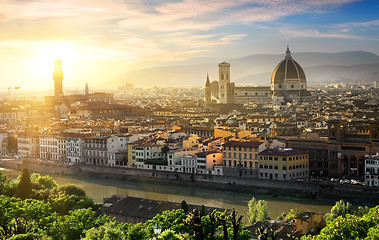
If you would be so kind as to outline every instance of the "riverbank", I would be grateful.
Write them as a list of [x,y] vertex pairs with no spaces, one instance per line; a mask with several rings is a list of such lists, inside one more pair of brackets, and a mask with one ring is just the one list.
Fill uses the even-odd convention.
[[374,205],[378,204],[379,192],[378,188],[371,188],[362,186],[350,185],[344,185],[329,183],[286,181],[279,181],[245,178],[239,178],[222,176],[202,175],[197,175],[186,173],[181,173],[158,171],[121,167],[93,166],[80,164],[71,166],[53,163],[49,163],[32,160],[23,160],[22,162],[0,161],[0,166],[20,170],[25,167],[32,171],[44,173],[49,173],[73,175],[93,177],[136,181],[157,182],[167,184],[173,184],[185,187],[191,187],[251,193],[264,194],[274,196],[281,196],[320,200],[337,201],[341,199],[346,200],[359,205]]

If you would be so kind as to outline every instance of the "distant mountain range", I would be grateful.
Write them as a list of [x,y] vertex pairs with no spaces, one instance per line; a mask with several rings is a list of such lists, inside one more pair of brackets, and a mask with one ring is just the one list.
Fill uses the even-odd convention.
[[[350,52],[330,53],[306,52],[292,53],[293,58],[302,66],[305,72],[308,83],[330,83],[343,81],[345,82],[361,80],[370,81],[379,80],[379,56],[370,52],[356,51]],[[207,72],[211,80],[218,80],[218,62],[214,63],[179,65],[149,68],[147,69],[127,72],[111,80],[107,85],[117,86],[127,82],[131,83],[136,87],[151,87],[155,86],[162,87],[187,87],[204,86]],[[278,63],[284,59],[284,54],[257,54],[229,60],[227,62],[231,63],[231,81],[236,83],[236,85],[269,85],[272,72]]]

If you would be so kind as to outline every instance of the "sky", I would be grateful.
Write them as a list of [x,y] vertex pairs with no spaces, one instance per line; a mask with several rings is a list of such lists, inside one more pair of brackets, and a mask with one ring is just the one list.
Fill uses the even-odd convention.
[[259,53],[275,54],[284,52],[288,43],[292,52],[335,52],[361,50],[379,54],[379,0],[262,0],[183,0],[179,1],[161,0],[142,1],[138,0],[0,0],[0,89],[19,86],[22,90],[53,89],[52,73],[55,59],[59,57],[63,61],[64,79],[64,89],[83,89],[86,82],[91,86],[99,86],[125,72],[157,66],[190,64],[231,59]]

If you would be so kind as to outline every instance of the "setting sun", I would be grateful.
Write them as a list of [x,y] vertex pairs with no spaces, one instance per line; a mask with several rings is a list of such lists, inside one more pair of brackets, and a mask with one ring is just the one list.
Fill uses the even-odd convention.
[[[51,80],[51,75],[54,65],[54,60],[58,58],[62,60],[64,64],[63,69],[72,74],[76,64],[78,64],[78,58],[80,57],[80,53],[76,47],[72,44],[63,42],[49,42],[42,46],[38,46],[35,51],[35,54],[31,56],[28,65],[29,69],[34,73],[36,77],[43,78],[44,80]],[[46,79],[46,75],[48,78]]]

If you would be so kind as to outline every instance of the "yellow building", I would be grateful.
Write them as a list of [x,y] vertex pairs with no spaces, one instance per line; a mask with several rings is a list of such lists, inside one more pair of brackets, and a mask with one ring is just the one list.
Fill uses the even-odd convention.
[[223,162],[225,170],[224,175],[235,176],[248,176],[255,177],[256,173],[258,169],[258,153],[263,151],[266,147],[264,141],[230,141],[223,144]]
[[201,138],[197,135],[193,135],[189,137],[187,138],[189,139],[183,140],[183,149],[188,149],[193,148],[193,147],[198,145],[199,143],[199,141],[197,141]]
[[237,134],[239,139],[247,138],[248,137],[252,137],[252,135],[251,131],[247,130],[242,130],[237,133],[239,134]]
[[259,154],[259,178],[263,179],[286,180],[291,180],[303,178],[308,178],[309,174],[309,154],[305,152],[299,150],[295,150],[290,148],[277,148],[273,149],[267,149],[260,153]]
[[313,233],[319,233],[322,228],[325,227],[325,222],[323,219],[323,215],[321,214],[316,213],[312,212],[304,212],[295,218],[290,220],[291,224],[296,226],[296,231],[299,232],[304,235],[306,234]]
[[235,137],[235,132],[230,131],[217,128],[215,128],[214,131],[214,137],[216,138],[221,137],[225,138],[230,137]]

